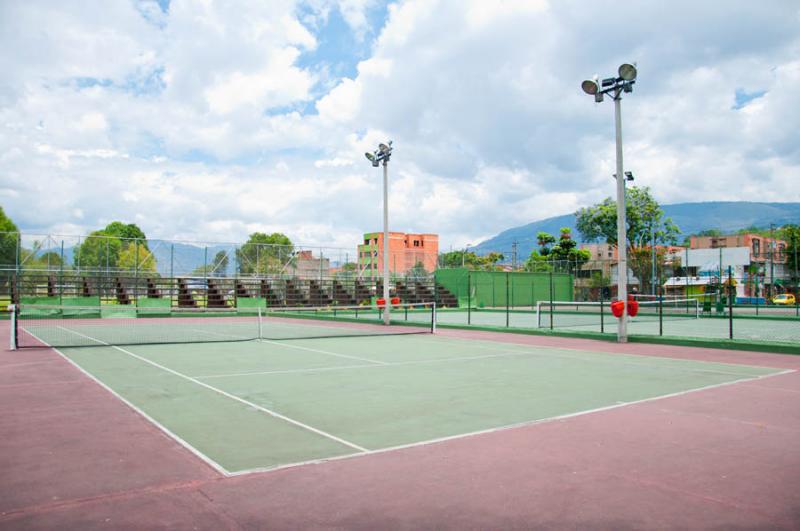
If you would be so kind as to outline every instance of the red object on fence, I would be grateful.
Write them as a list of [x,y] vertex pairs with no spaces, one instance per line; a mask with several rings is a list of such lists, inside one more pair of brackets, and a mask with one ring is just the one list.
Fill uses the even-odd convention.
[[628,304],[627,309],[628,315],[631,317],[635,317],[638,313],[639,307],[639,303],[635,300],[631,300]]
[[390,301],[392,305],[399,305],[401,301],[399,297],[392,297]]
[[376,301],[377,307],[380,308],[384,308],[386,305],[386,300],[383,298],[378,298]]
[[617,300],[613,302],[612,301],[611,306],[612,314],[617,318],[621,318],[624,313],[625,309],[625,302],[621,300]]

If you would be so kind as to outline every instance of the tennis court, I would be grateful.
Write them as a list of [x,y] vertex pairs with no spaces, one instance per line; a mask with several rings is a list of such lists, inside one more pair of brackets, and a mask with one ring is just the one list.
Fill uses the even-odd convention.
[[[340,310],[336,321],[310,310],[255,319],[252,315],[191,317],[153,316],[146,318],[100,317],[69,308],[70,315],[40,315],[18,321],[23,334],[57,348],[62,355],[217,470],[228,475],[275,468],[321,460],[363,455],[607,409],[657,398],[779,374],[782,370],[766,367],[610,353],[592,349],[547,347],[440,336],[426,326],[404,326],[406,312],[398,312],[399,326],[386,327],[364,310],[358,318],[376,322],[352,322],[350,312]],[[413,307],[409,319],[429,320],[432,312]]]
[[[586,311],[574,303],[560,302],[552,314],[545,308],[538,312],[534,309],[499,309],[473,308],[469,311],[465,308],[438,310],[436,316],[437,325],[469,326],[531,330],[552,330],[556,332],[601,333],[616,335],[617,319],[611,314],[610,307],[606,303],[602,317],[598,310]],[[693,338],[702,340],[729,339],[731,324],[726,314],[719,315],[696,312],[695,306],[672,313],[664,313],[661,320],[655,313],[644,313],[628,319],[628,334],[632,336],[659,336],[679,338]],[[796,345],[800,339],[800,317],[793,315],[793,309],[779,313],[748,313],[739,309],[733,319],[733,339],[767,346],[771,344]],[[398,319],[421,322],[428,317],[411,311],[408,315],[400,314]]]

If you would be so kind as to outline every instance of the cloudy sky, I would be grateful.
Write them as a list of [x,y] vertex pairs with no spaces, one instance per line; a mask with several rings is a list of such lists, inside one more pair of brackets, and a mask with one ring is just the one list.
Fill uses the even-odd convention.
[[352,247],[364,232],[381,228],[381,179],[362,154],[391,138],[396,148],[390,165],[392,229],[440,233],[444,249],[475,242],[515,225],[569,212],[613,194],[614,136],[612,103],[597,104],[580,90],[580,82],[593,74],[612,76],[621,62],[637,61],[639,77],[633,94],[625,95],[623,110],[626,168],[663,203],[708,200],[800,201],[800,4],[795,0],[738,1],[418,0],[387,2],[379,0],[157,0],[7,0],[0,3],[0,204],[24,231],[81,235],[114,220],[137,223],[151,237],[240,242],[252,231],[282,231],[299,243]]

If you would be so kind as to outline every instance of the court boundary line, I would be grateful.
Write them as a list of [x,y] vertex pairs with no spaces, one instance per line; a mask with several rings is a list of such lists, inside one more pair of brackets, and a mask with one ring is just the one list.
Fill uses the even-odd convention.
[[[456,358],[442,358],[434,360],[425,360],[413,362],[385,362],[341,354],[268,340],[259,340],[259,342],[331,355],[336,357],[349,358],[372,363],[374,365],[358,365],[331,367],[324,367],[278,371],[256,371],[248,373],[234,373],[228,374],[193,376],[197,378],[218,378],[270,374],[312,372],[316,370],[340,370],[362,368],[367,368],[373,366],[388,366],[422,364],[438,362],[454,361],[523,355],[580,360],[585,360],[585,357],[568,355],[569,352],[584,352],[592,355],[599,354],[610,359],[595,358],[594,361],[609,362],[614,362],[626,365],[640,367],[646,364],[614,360],[615,355],[634,358],[638,360],[661,360],[674,363],[686,362],[707,365],[712,364],[770,370],[775,368],[748,364],[734,364],[722,362],[676,358],[629,353],[617,353],[597,351],[589,351],[575,348],[538,345],[528,345],[510,342],[503,344],[538,350],[548,350],[548,352],[538,352],[507,350],[486,345],[474,345],[475,342],[486,343],[486,340],[473,340],[455,337],[432,335],[438,340],[468,342],[480,349],[500,352],[506,356],[494,355]],[[741,373],[721,370],[697,368],[690,369],[663,365],[654,365],[653,369],[660,369],[681,370],[685,372],[699,372],[732,376],[742,376]],[[240,337],[226,334],[215,334],[228,337]],[[552,350],[568,352],[566,353],[551,352]]]
[[[592,354],[600,354],[612,357],[616,356],[620,356],[643,359],[665,360],[675,362],[687,361],[692,363],[713,364],[732,366],[774,370],[775,367],[719,361],[697,360],[697,359],[673,357],[658,355],[650,355],[635,353],[627,353],[584,350],[579,348],[543,345],[529,345],[524,343],[508,342],[501,342],[505,345],[513,345],[521,347],[526,347],[538,349],[550,349],[569,352],[588,352]],[[454,340],[472,343],[476,342],[485,343],[491,343],[491,341],[484,339],[473,339],[443,335],[435,338],[437,339]],[[698,369],[698,371],[724,374],[739,375],[736,373],[729,373],[725,371],[717,371],[705,369]],[[481,348],[487,350],[502,350],[488,345],[478,345],[477,348]],[[565,354],[549,354],[554,357],[564,357],[576,360],[576,356],[569,356]],[[682,348],[703,348],[697,347],[687,346]],[[587,341],[597,341],[592,339],[581,339]],[[639,365],[635,363],[624,363],[631,365]],[[479,332],[485,332],[487,331],[477,330]]]
[[[285,346],[289,348],[299,349],[323,354],[346,359],[354,359],[359,361],[363,361],[379,365],[385,364],[384,362],[353,356],[316,349],[289,344],[285,344],[281,342],[261,338],[254,340],[256,342],[272,344],[280,346]],[[248,339],[244,336],[214,332],[202,330],[197,330],[199,331],[222,337]],[[305,338],[297,338],[301,340]]]
[[[605,363],[617,363],[627,366],[649,368],[656,370],[673,370],[683,372],[696,373],[700,372],[704,373],[736,377],[749,376],[738,372],[698,368],[676,367],[655,364],[649,367],[647,363],[636,363],[614,360],[614,353],[596,352],[589,352],[590,355],[596,354],[612,357],[612,359],[587,359],[583,357],[554,353],[547,353],[524,351],[505,350],[479,346],[480,349],[499,351],[499,354],[493,354],[435,359],[397,362],[383,362],[379,364],[348,365],[294,369],[260,371],[192,376],[199,379],[213,379],[229,377],[241,377],[262,375],[304,373],[315,372],[319,371],[323,372],[354,369],[418,365],[511,357],[516,356],[536,356],[544,358],[565,359],[590,362],[595,361]],[[677,362],[700,363],[717,363],[703,361],[643,356],[639,354],[639,358],[651,358],[655,360],[667,359]],[[746,368],[770,370],[775,368],[746,365],[733,365]]]
[[269,467],[262,467],[231,472],[229,476],[234,477],[260,473],[267,473],[292,468],[334,461],[358,458],[426,446],[483,435],[568,419],[636,405],[649,402],[671,398],[722,387],[798,372],[794,369],[787,369],[775,373],[739,379],[647,398],[628,402],[620,402],[602,407],[533,420],[520,422],[507,425],[421,441],[372,450],[361,453],[348,454],[304,461]]
[[441,363],[451,361],[466,361],[525,355],[531,354],[527,352],[515,352],[509,351],[502,353],[477,356],[442,358],[438,358],[430,360],[422,360],[398,362],[384,362],[380,364],[348,365],[294,369],[290,369],[270,371],[260,371],[237,373],[212,375],[194,376],[194,378],[203,379],[252,376],[259,375],[282,374],[302,373],[318,371],[326,372],[330,371],[365,368],[374,368]]
[[118,346],[112,345],[97,339],[61,327],[57,327],[64,330],[97,342],[126,354],[134,358],[144,362],[164,371],[189,381],[231,399],[268,414],[269,415],[344,445],[357,450],[362,453],[371,451],[356,444],[314,427],[242,398],[203,382],[165,366],[129,351]]
[[120,401],[129,408],[149,422],[163,433],[183,447],[211,468],[225,477],[230,477],[232,473],[220,464],[190,444],[151,416],[143,410],[125,398],[99,379],[93,375],[71,359],[57,348],[50,345],[28,330],[27,332],[33,337],[47,347],[51,349],[76,369]]

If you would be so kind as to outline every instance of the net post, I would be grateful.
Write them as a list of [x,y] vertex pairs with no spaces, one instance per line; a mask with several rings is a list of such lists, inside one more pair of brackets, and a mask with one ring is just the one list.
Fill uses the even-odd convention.
[[432,306],[432,314],[431,329],[431,333],[435,333],[436,331],[436,303],[437,302],[433,301]]
[[9,346],[11,351],[17,350],[18,346],[18,333],[17,310],[17,306],[13,304],[8,306],[8,310],[10,313],[10,344]]
[[537,302],[535,309],[535,317],[537,325],[537,328],[541,328],[541,323],[540,306],[541,302]]
[[659,336],[663,336],[663,298],[664,300],[663,293],[663,287],[659,286],[659,294],[660,292],[659,301]]

